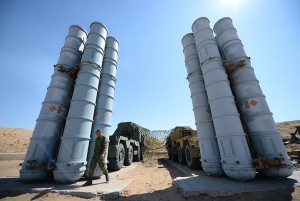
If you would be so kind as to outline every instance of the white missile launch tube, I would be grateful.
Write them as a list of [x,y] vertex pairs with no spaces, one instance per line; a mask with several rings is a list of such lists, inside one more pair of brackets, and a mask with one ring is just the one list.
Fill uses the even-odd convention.
[[102,64],[104,52],[105,42],[107,35],[107,28],[102,24],[98,22],[93,22],[90,27],[90,31],[87,38],[87,42],[83,53],[77,78],[65,127],[61,141],[60,147],[54,172],[54,180],[61,183],[74,183],[84,174],[86,167],[87,161],[86,161],[94,113]]
[[[108,36],[106,42],[105,51],[100,79],[99,90],[97,97],[95,112],[91,135],[91,140],[89,146],[87,161],[87,169],[85,175],[88,176],[89,165],[92,159],[93,154],[94,150],[96,137],[95,132],[98,129],[102,129],[103,134],[109,142],[110,129],[111,127],[111,122],[113,107],[114,97],[116,78],[117,64],[118,58],[119,42],[113,37]],[[94,177],[98,177],[103,174],[98,165],[94,173]],[[107,165],[107,153],[105,156],[105,162]],[[108,154],[108,148],[106,151]]]
[[230,75],[230,79],[235,96],[237,100],[241,115],[246,125],[251,143],[256,152],[256,155],[260,157],[264,157],[268,160],[281,159],[281,167],[271,167],[262,171],[271,178],[282,178],[290,176],[293,172],[293,168],[286,151],[278,130],[271,113],[265,98],[250,62],[244,50],[242,42],[239,38],[230,18],[222,18],[214,25],[214,29],[223,57],[230,63],[235,63],[241,60],[245,60],[245,66],[235,69]]
[[182,39],[183,51],[185,58],[185,63],[187,70],[187,77],[189,84],[195,119],[195,123],[197,128],[197,134],[199,142],[201,157],[201,164],[204,171],[208,174],[215,176],[220,176],[223,174],[223,170],[221,166],[220,155],[213,123],[211,118],[211,114],[206,91],[201,71],[199,58],[197,53],[195,41],[193,33],[190,33],[185,35]]
[[80,61],[84,44],[86,39],[86,31],[77,25],[71,25],[63,47],[60,53],[59,59],[52,75],[50,84],[47,90],[47,93],[43,102],[41,110],[34,129],[30,144],[20,171],[20,177],[23,182],[37,182],[46,179],[51,173],[50,169],[53,168],[54,162],[56,158],[59,142],[69,107],[74,85],[74,78],[69,73]]
[[203,17],[198,19],[193,23],[192,28],[194,35],[204,80],[212,115],[214,125],[218,142],[221,158],[222,167],[225,173],[229,178],[240,181],[245,181],[253,179],[256,174],[244,131],[240,119],[230,87],[228,79],[220,56],[219,51],[207,18]]

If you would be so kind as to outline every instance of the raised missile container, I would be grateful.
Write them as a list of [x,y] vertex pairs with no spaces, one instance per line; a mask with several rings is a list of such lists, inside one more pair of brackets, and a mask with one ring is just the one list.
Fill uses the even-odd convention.
[[184,36],[182,40],[183,51],[185,58],[185,63],[187,70],[187,77],[189,84],[195,119],[195,123],[197,128],[197,135],[199,143],[201,156],[201,164],[204,171],[208,174],[215,176],[219,176],[223,174],[223,170],[221,166],[219,150],[214,127],[211,117],[211,114],[205,87],[200,66],[200,61],[197,53],[195,41],[193,33],[189,33]]
[[102,24],[98,22],[93,22],[90,27],[90,31],[87,38],[87,42],[84,49],[76,82],[66,123],[61,142],[54,172],[54,180],[61,183],[74,183],[83,175],[86,169],[88,148],[93,120],[100,77],[104,52],[106,38],[107,36],[107,28]]
[[56,158],[59,143],[63,128],[65,123],[65,119],[67,115],[73,90],[75,75],[74,70],[76,66],[80,61],[85,41],[86,41],[86,34],[85,30],[78,26],[74,25],[69,27],[69,32],[65,40],[64,46],[61,50],[59,59],[55,67],[44,101],[31,138],[30,144],[20,171],[20,179],[25,182],[36,182],[44,180],[51,175],[51,171],[54,167],[54,162]]
[[227,75],[223,66],[222,60],[219,52],[218,47],[209,24],[210,23],[208,19],[204,17],[196,19],[192,26],[192,30],[194,34],[198,54],[208,97],[209,104],[211,109],[212,117],[220,151],[222,167],[226,175],[230,178],[239,181],[245,181],[253,179],[256,173],[243,128],[241,123],[240,118],[230,86]]
[[[92,126],[91,139],[89,145],[87,161],[87,169],[85,175],[88,176],[89,165],[92,159],[93,154],[94,150],[96,137],[95,132],[98,129],[102,129],[103,134],[107,140],[109,139],[111,124],[112,112],[113,108],[114,96],[116,80],[117,62],[118,58],[119,42],[113,37],[108,36],[106,41],[105,52],[103,60],[102,70],[100,78],[99,91],[97,97],[96,106],[94,116],[94,121]],[[94,177],[98,177],[98,176],[102,175],[102,172],[98,166],[97,166],[94,173]],[[105,159],[105,163],[107,163],[107,153]],[[108,150],[105,151],[108,153]]]
[[[238,36],[230,18],[221,18],[214,26],[214,30],[222,55],[233,68],[230,77],[231,84],[240,110],[241,115],[246,125],[251,144],[255,150],[257,159],[255,160],[260,166],[265,174],[274,178],[282,178],[290,176],[293,172],[293,168],[288,156],[274,120],[258,81],[255,75],[254,70],[251,65],[250,59],[246,54],[242,43]],[[244,65],[235,65],[242,63]]]

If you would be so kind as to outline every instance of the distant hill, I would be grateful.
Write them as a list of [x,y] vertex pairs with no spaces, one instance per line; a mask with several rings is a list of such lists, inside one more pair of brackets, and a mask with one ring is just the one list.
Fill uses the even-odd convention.
[[[294,133],[296,129],[295,130],[295,126],[300,126],[300,120],[296,120],[292,121],[288,121],[277,123],[276,124],[280,132],[281,136],[283,140],[290,139],[291,136],[290,133]],[[296,136],[299,137],[300,137],[300,136]]]
[[32,135],[32,130],[25,129],[19,128],[14,128],[0,127],[0,153],[26,153],[27,149],[29,145],[30,139]]

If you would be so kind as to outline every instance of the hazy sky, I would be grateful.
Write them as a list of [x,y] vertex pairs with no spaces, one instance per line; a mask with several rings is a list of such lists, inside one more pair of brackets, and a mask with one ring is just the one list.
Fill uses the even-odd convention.
[[82,1],[65,0],[1,0],[0,5],[0,65],[1,69],[0,78],[0,102],[1,106],[0,115],[0,126],[33,129],[40,111],[42,103],[45,97],[52,73],[70,26],[74,24],[81,26],[88,32],[90,24],[95,21],[99,21],[107,26],[109,35],[118,38],[120,46],[115,97],[112,120],[112,132],[120,121],[133,121],[149,129],[170,129],[178,125],[183,125],[195,127],[195,123],[183,54],[181,40],[183,36],[191,31],[191,25],[197,18],[205,16],[210,19],[211,28],[221,17],[230,17],[244,45],[246,53],[251,59],[252,65],[276,122],[299,120],[300,110],[300,50],[300,1],[296,0],[126,0],[88,0]]

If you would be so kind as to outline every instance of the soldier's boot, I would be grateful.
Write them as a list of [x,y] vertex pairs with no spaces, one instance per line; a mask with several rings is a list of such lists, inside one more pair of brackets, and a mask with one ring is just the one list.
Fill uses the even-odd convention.
[[109,181],[109,177],[107,172],[105,175],[106,179],[106,183],[110,182]]
[[83,186],[88,186],[92,185],[92,177],[89,177],[87,182],[82,185]]

